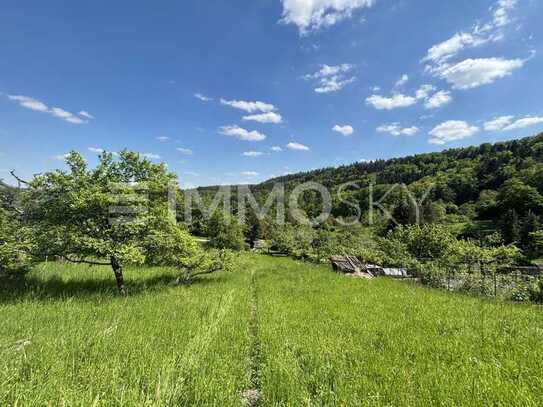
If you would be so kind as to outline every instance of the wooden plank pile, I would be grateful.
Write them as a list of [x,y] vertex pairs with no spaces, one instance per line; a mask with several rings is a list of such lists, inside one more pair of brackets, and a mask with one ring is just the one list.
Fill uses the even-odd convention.
[[351,256],[332,256],[330,259],[334,271],[344,273],[349,276],[370,279],[374,277],[373,273],[368,269],[367,265],[363,264],[357,257]]

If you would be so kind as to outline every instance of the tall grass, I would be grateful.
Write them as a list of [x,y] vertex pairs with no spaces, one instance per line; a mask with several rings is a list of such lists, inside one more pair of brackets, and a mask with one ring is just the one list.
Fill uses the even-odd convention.
[[25,287],[0,287],[0,405],[153,406],[232,406],[241,405],[247,389],[260,396],[261,406],[342,405],[504,405],[540,406],[543,394],[543,314],[540,308],[502,303],[434,290],[402,282],[380,279],[370,281],[353,279],[332,273],[328,267],[255,255],[241,255],[237,272],[208,276],[189,286],[172,285],[176,273],[167,269],[128,269],[125,276],[131,293],[127,298],[118,297],[110,269],[54,264],[42,265],[31,273]]
[[129,405],[239,405],[239,393],[248,387],[247,335],[249,315],[248,294],[245,289],[250,277],[243,273],[212,276],[190,286],[175,286],[171,284],[175,276],[171,271],[158,269],[131,269],[126,272],[127,282],[133,293],[125,299],[116,295],[111,269],[49,264],[31,274],[30,287],[20,292],[3,290],[0,302],[1,327],[0,334],[0,405]]
[[349,278],[329,272],[329,268],[312,266],[287,259],[255,259],[253,265],[257,270],[259,294],[259,322],[263,357],[262,376],[262,391],[266,405],[394,405],[506,405],[533,406],[540,405],[543,398],[543,314],[538,308],[495,302],[433,290],[403,282],[379,279],[369,281]]

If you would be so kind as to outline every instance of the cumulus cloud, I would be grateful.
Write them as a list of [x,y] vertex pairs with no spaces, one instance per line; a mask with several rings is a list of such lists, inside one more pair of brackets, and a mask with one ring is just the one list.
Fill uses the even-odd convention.
[[247,141],[261,141],[266,139],[265,135],[255,130],[249,131],[236,125],[231,125],[225,126],[220,127],[219,132],[221,134],[232,137],[242,140]]
[[284,150],[279,146],[272,146],[270,149],[275,152],[280,152]]
[[502,116],[486,122],[484,124],[484,129],[487,131],[508,131],[520,129],[525,128],[539,124],[543,123],[543,117],[529,116],[515,120],[515,116],[510,115],[508,116]]
[[222,105],[230,106],[230,107],[245,111],[249,113],[261,112],[266,113],[271,112],[276,110],[275,106],[271,104],[258,101],[254,101],[230,100],[221,99],[220,101]]
[[435,93],[432,96],[428,97],[425,103],[425,107],[428,109],[433,109],[438,108],[447,104],[451,102],[452,100],[451,92],[447,91],[439,91]]
[[430,137],[428,143],[442,145],[450,142],[468,138],[479,132],[479,128],[464,121],[451,120],[443,123],[437,126],[429,132]]
[[356,77],[349,74],[354,69],[354,65],[348,64],[343,64],[335,66],[323,65],[318,71],[312,74],[306,74],[303,79],[316,81],[316,86],[314,90],[317,93],[329,93],[336,92],[342,89],[347,85],[355,81]]
[[401,87],[406,84],[409,80],[409,76],[407,74],[403,74],[397,82],[396,81],[395,87]]
[[170,140],[170,138],[166,136],[158,136],[160,137],[156,137],[156,141],[157,140],[161,142],[166,142]]
[[151,153],[141,153],[140,155],[142,158],[151,160],[152,159],[161,159],[161,156],[157,154]]
[[[44,103],[36,99],[27,96],[17,95],[7,95],[8,99],[14,101],[18,102],[20,106],[31,110],[50,114],[52,116],[74,124],[81,124],[88,123],[88,120],[85,120],[78,116],[66,110],[59,107],[49,107]],[[82,111],[78,114],[88,119],[93,119],[92,115],[85,111]]]
[[241,175],[245,177],[256,177],[260,174],[258,172],[252,171],[245,171],[241,172]]
[[428,62],[439,65],[444,63],[458,55],[461,51],[483,45],[489,42],[498,40],[503,37],[502,28],[511,22],[510,14],[517,4],[517,0],[498,0],[491,9],[492,13],[492,20],[481,25],[477,24],[468,32],[460,32],[456,33],[450,38],[433,46],[428,50],[427,55],[423,58],[423,62]]
[[[108,150],[102,149],[104,148],[93,147],[89,147],[88,150],[93,153],[97,154],[101,154],[106,152]],[[108,152],[111,153],[113,156],[118,157],[119,155],[119,153],[115,152]]]
[[279,114],[275,112],[269,112],[267,113],[263,113],[251,115],[244,116],[243,119],[245,121],[255,121],[261,123],[267,123],[278,124],[282,123],[282,116]]
[[493,22],[496,27],[501,27],[505,26],[511,22],[510,13],[517,5],[517,0],[498,0],[498,1],[494,9],[493,16]]
[[291,150],[304,151],[308,151],[309,149],[309,147],[305,145],[295,142],[289,142],[286,147]]
[[191,149],[179,147],[175,149],[182,154],[187,155],[193,155],[193,151]]
[[492,83],[501,78],[511,75],[517,69],[521,68],[527,60],[517,59],[489,58],[484,58],[472,59],[470,58],[458,63],[450,65],[445,65],[437,69],[435,72],[438,76],[450,83],[456,89],[469,89]]
[[419,99],[425,99],[429,97],[430,93],[434,92],[436,89],[433,85],[427,84],[425,84],[420,87],[416,92],[416,98]]
[[417,103],[417,101],[414,97],[408,96],[401,94],[395,94],[389,98],[378,95],[372,95],[366,99],[366,104],[372,106],[376,109],[381,110],[392,110],[397,108],[408,107],[413,105]]
[[503,28],[511,22],[510,14],[517,4],[517,0],[499,0],[491,7],[492,19],[483,24],[477,24],[468,32],[458,32],[447,40],[431,47],[421,62],[427,62],[426,71],[449,82],[457,89],[468,89],[492,83],[496,80],[511,75],[513,71],[523,66],[526,60],[497,58],[488,58],[466,59],[462,61],[452,62],[451,60],[456,57],[464,50],[475,48],[485,44],[498,41],[504,37]]
[[339,125],[335,125],[332,129],[332,130],[341,134],[344,136],[349,136],[353,134],[354,132],[354,130],[352,126],[348,125],[341,126]]
[[391,123],[393,124],[388,124],[380,126],[375,130],[380,133],[387,133],[393,136],[403,136],[401,135],[410,136],[414,135],[419,132],[419,128],[414,126],[408,127],[403,128],[399,123]]
[[457,33],[449,39],[433,46],[428,51],[422,62],[443,63],[457,55],[461,51],[467,48],[477,47],[486,43],[488,39],[476,36],[469,33]]
[[246,151],[248,152],[244,152],[242,155],[246,157],[251,157],[253,158],[258,157],[263,155],[263,153],[262,152],[254,151]]
[[282,0],[283,8],[283,13],[281,22],[287,24],[293,24],[297,26],[301,35],[305,35],[312,31],[331,26],[346,18],[350,18],[355,10],[370,7],[374,4],[376,0]]
[[67,154],[62,154],[56,155],[52,157],[51,158],[58,161],[64,161],[69,157],[69,153],[65,153]]
[[196,93],[195,92],[194,97],[204,102],[209,102],[214,100],[212,99],[214,98],[208,97],[200,93]]

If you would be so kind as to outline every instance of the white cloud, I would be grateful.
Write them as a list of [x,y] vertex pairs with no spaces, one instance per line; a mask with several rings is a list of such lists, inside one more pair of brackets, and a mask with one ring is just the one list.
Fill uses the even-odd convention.
[[220,101],[222,105],[230,106],[230,107],[238,109],[245,111],[249,113],[260,112],[266,113],[271,112],[276,110],[276,107],[274,105],[258,101],[252,102],[254,101],[247,101],[233,100],[229,101],[222,98]]
[[170,140],[170,137],[164,136],[158,136],[160,137],[156,137],[156,141],[157,140],[161,142],[166,142]]
[[488,41],[488,39],[483,38],[467,33],[456,33],[454,36],[447,40],[434,46],[429,49],[426,56],[423,60],[423,62],[443,63],[457,55],[461,51],[466,48],[476,47],[482,45]]
[[284,150],[279,146],[272,146],[270,149],[275,152],[280,152]]
[[8,98],[13,101],[18,101],[21,106],[31,110],[43,112],[49,112],[49,107],[42,102],[37,100],[30,97],[18,95],[8,95]]
[[308,151],[309,149],[309,147],[299,143],[295,142],[289,142],[286,147],[291,150],[304,151]]
[[329,93],[336,92],[342,89],[347,85],[355,81],[356,77],[347,74],[354,69],[354,65],[348,64],[342,64],[336,66],[322,65],[319,71],[318,71],[313,74],[308,74],[304,76],[304,79],[309,80],[316,80],[318,84],[314,91],[317,93]]
[[403,135],[408,136],[413,136],[419,132],[419,128],[414,126],[405,128],[403,128],[397,123],[390,124],[379,126],[376,130],[381,133],[387,133],[394,136],[399,136]]
[[255,121],[261,123],[270,123],[277,124],[282,123],[282,117],[280,114],[273,112],[269,112],[267,113],[263,113],[245,116],[243,118],[244,121]]
[[486,131],[508,131],[520,129],[525,128],[539,124],[543,123],[543,117],[529,116],[515,120],[515,116],[502,116],[494,119],[490,121],[484,123],[484,127]]
[[298,27],[300,34],[304,35],[311,31],[317,30],[323,27],[328,27],[333,25],[346,18],[351,17],[354,11],[358,9],[371,7],[375,2],[375,0],[282,0],[283,6],[283,13],[281,21],[286,24],[293,24]]
[[94,119],[95,117],[88,112],[83,110],[78,113],[79,115],[88,119]]
[[428,143],[442,145],[452,141],[468,138],[479,132],[479,128],[464,121],[458,121],[453,120],[442,123],[429,132],[430,138]]
[[90,147],[87,149],[91,152],[98,154],[102,154],[105,150],[101,148],[94,147]]
[[434,86],[429,84],[425,84],[420,87],[416,92],[416,98],[419,99],[425,99],[429,97],[430,93],[431,93],[437,89]]
[[452,100],[451,92],[447,91],[438,91],[426,100],[425,105],[426,109],[433,109],[438,108],[451,102]]
[[477,59],[467,59],[461,62],[451,65],[446,65],[441,67],[436,71],[438,76],[444,79],[451,84],[456,89],[469,89],[492,83],[498,79],[511,75],[513,71],[522,67],[526,61],[519,59],[515,59],[509,60],[501,58],[481,58]]
[[394,94],[392,97],[388,98],[378,95],[373,95],[367,98],[366,101],[367,104],[372,106],[376,109],[381,110],[392,110],[397,108],[408,107],[413,105],[417,103],[417,101],[414,97],[408,96],[401,94]]
[[196,93],[195,92],[194,97],[204,102],[214,101],[213,100],[213,98],[209,97],[206,96],[200,93]]
[[192,149],[184,148],[178,147],[180,148],[176,148],[177,151],[185,155],[192,155],[193,153]]
[[332,129],[332,130],[341,134],[344,136],[349,136],[353,134],[354,132],[354,130],[352,126],[348,125],[341,126],[339,125],[335,125]]
[[[20,106],[24,107],[31,110],[41,112],[47,113],[53,116],[74,124],[81,124],[88,123],[88,121],[84,120],[70,112],[58,107],[54,107],[50,108],[44,103],[40,101],[30,97],[18,95],[7,95],[8,99],[18,102]],[[87,112],[83,111],[79,113],[84,117],[91,118]],[[87,113],[88,116],[83,115],[82,113]]]
[[53,156],[52,159],[59,161],[64,161],[69,157],[69,153],[65,153],[67,154],[62,154]]
[[356,77],[347,78],[342,80],[340,76],[335,76],[327,78],[322,78],[320,82],[320,86],[319,86],[313,90],[317,93],[329,93],[336,92],[342,89],[347,85],[354,82],[356,79]]
[[[477,47],[492,41],[496,41],[503,38],[504,34],[500,31],[504,26],[508,25],[511,21],[509,14],[517,5],[517,0],[498,0],[491,9],[493,13],[492,20],[482,25],[478,24],[474,26],[471,32],[459,32],[455,34],[447,40],[433,46],[428,51],[422,62],[430,62],[437,65],[438,67],[457,55],[463,50]],[[428,67],[431,71],[437,67]]]
[[511,19],[509,13],[515,8],[517,4],[517,0],[498,0],[496,7],[494,11],[494,18],[493,22],[496,27],[502,27],[510,23]]
[[395,87],[401,87],[406,84],[409,80],[409,76],[407,74],[403,74],[400,79],[396,82]]
[[237,138],[241,140],[248,141],[261,141],[266,139],[265,135],[255,130],[249,131],[236,125],[231,125],[225,126],[220,127],[219,132],[224,135]]
[[263,155],[263,153],[262,152],[254,151],[248,151],[246,152],[245,152],[241,155],[248,157],[254,157],[252,158],[258,157]]
[[511,124],[514,118],[514,116],[500,116],[502,117],[497,117],[492,120],[488,121],[484,123],[484,127],[485,131],[500,131]]
[[513,130],[520,129],[524,128],[543,123],[543,117],[524,117],[526,118],[519,119],[517,120],[513,123],[505,128],[504,131],[508,131]]
[[260,174],[258,172],[252,171],[245,171],[241,172],[241,175],[245,177],[256,177]]
[[151,153],[144,153],[140,154],[141,157],[147,159],[161,159],[161,156],[157,154]]
[[[93,153],[97,154],[101,154],[105,152],[106,152],[106,150],[102,148],[94,147],[89,147],[88,150]],[[119,153],[115,152],[108,152],[111,154],[116,157],[119,157]]]

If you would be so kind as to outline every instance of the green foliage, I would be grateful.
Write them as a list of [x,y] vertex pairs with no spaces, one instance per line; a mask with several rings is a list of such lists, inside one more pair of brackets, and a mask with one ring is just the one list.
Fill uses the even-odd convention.
[[411,255],[416,258],[423,259],[428,258],[433,259],[443,257],[450,246],[454,242],[455,238],[448,228],[445,226],[433,224],[428,224],[421,226],[417,225],[411,226],[398,226],[389,236],[389,238],[403,243]]
[[212,274],[218,272],[232,272],[238,266],[234,252],[225,249],[217,250],[207,250],[209,251],[200,250],[197,254],[190,258],[186,259],[184,263],[179,264],[178,267],[181,271],[181,275],[178,279],[178,283],[191,283],[200,276]]
[[245,248],[244,236],[242,227],[235,217],[231,216],[223,211],[216,211],[209,220],[207,228],[207,235],[210,239],[210,246],[219,249],[229,249],[239,251]]
[[529,289],[529,299],[534,302],[537,303],[543,303],[543,277],[539,277],[532,282]]
[[133,152],[123,151],[116,161],[111,154],[105,153],[100,156],[99,164],[93,169],[88,168],[83,158],[73,151],[66,160],[69,171],[56,170],[34,177],[24,195],[24,211],[27,222],[32,228],[36,245],[36,257],[58,256],[74,262],[109,264],[113,267],[120,291],[124,291],[122,276],[122,266],[129,264],[176,264],[182,259],[192,256],[197,246],[187,232],[176,226],[168,210],[168,192],[176,178],[175,174],[168,172],[163,164],[154,164]]
[[31,232],[19,222],[16,216],[4,209],[0,208],[0,275],[5,274],[10,275],[21,274],[27,271],[32,261],[31,253],[33,248],[31,236]]

